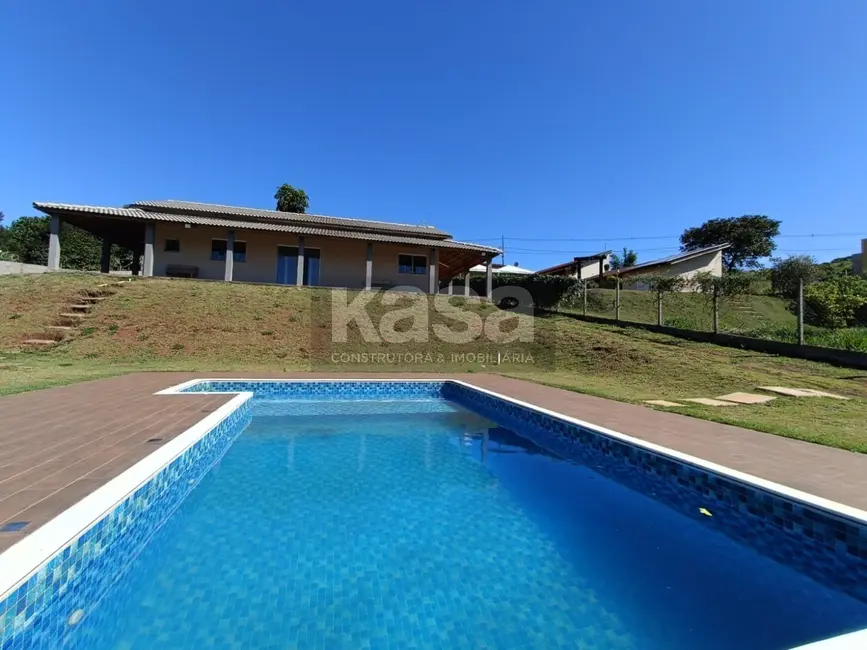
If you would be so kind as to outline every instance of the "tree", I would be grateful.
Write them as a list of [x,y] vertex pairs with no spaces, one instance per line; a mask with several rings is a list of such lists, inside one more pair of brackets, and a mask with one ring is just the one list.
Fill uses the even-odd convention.
[[[47,265],[48,255],[50,216],[31,216],[19,218],[8,227],[1,229],[4,245],[17,261],[30,264]],[[60,264],[62,268],[80,270],[101,270],[101,240],[90,233],[69,224],[64,224],[60,234],[61,256]],[[131,252],[127,249],[114,245],[111,260],[111,268],[129,268],[132,258]]]
[[804,296],[806,320],[812,324],[834,328],[841,328],[859,324],[863,309],[867,303],[867,281],[857,276],[842,275],[823,281],[812,284],[805,289]]
[[806,285],[815,278],[817,272],[815,259],[808,255],[794,255],[786,258],[773,258],[770,276],[773,291],[784,298],[797,299],[800,280]]
[[274,196],[277,201],[277,205],[276,210],[284,212],[299,213],[304,214],[309,204],[309,200],[307,194],[301,189],[297,189],[290,185],[283,183],[277,190]]
[[622,255],[614,254],[610,255],[610,269],[616,269],[627,268],[636,265],[638,258],[635,251],[624,247],[622,250]]
[[770,256],[777,246],[773,240],[779,233],[780,222],[763,215],[746,215],[739,217],[711,219],[700,226],[686,229],[680,238],[681,251],[689,251],[729,242],[730,247],[722,251],[724,269],[728,271],[744,268],[756,268],[760,266],[758,259]]

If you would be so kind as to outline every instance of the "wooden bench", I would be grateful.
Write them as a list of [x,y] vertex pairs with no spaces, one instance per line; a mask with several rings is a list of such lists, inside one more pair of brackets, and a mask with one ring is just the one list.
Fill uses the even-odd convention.
[[189,265],[170,264],[166,266],[166,277],[187,278],[198,278],[198,267]]

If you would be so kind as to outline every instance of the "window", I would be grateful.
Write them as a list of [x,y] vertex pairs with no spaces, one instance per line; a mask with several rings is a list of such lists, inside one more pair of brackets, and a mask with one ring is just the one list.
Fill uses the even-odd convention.
[[427,271],[427,259],[425,256],[413,255],[407,255],[401,254],[398,259],[399,273],[404,274],[417,274],[424,275]]
[[175,253],[180,252],[180,243],[178,239],[166,239],[165,242],[164,252],[170,252]]
[[[213,239],[212,243],[210,259],[213,261],[226,261],[227,240],[217,239]],[[234,253],[233,257],[234,261],[241,263],[246,262],[246,241],[234,241]]]

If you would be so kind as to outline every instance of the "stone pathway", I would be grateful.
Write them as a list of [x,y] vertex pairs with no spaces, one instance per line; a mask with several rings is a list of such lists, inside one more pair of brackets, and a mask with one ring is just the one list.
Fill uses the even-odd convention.
[[[719,407],[724,406],[734,406],[744,404],[763,404],[777,399],[777,397],[743,392],[736,392],[714,398],[682,398],[679,402],[688,402],[702,405]],[[758,387],[758,389],[789,397],[822,397],[843,400],[848,400],[852,398],[814,389],[779,387],[773,386],[769,387]],[[688,405],[673,401],[658,399],[654,400],[646,400],[642,402],[653,406],[672,407],[682,407]]]

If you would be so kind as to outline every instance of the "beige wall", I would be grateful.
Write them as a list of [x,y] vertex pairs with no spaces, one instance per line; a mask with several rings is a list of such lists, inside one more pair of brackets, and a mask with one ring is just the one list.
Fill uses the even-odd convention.
[[[714,253],[707,253],[681,263],[675,264],[658,271],[648,271],[649,274],[669,277],[677,276],[689,279],[701,272],[708,272],[717,277],[722,276],[722,252],[718,251]],[[623,281],[622,287],[629,289],[648,289],[639,276],[632,282]],[[688,286],[684,291],[695,291],[694,287]]]
[[[599,260],[593,260],[591,261],[586,261],[582,263],[578,274],[574,275],[579,279],[587,279],[599,277]],[[603,268],[606,272],[610,267],[610,256],[606,256],[603,261]]]
[[[210,260],[211,239],[227,239],[226,229],[200,226],[186,229],[183,224],[157,223],[154,260],[154,276],[165,276],[167,264],[198,266],[198,278],[224,280],[225,262]],[[306,236],[305,248],[320,248],[320,286],[335,287],[364,288],[367,242],[359,240],[329,238]],[[261,231],[236,230],[235,241],[245,241],[247,246],[246,263],[234,262],[233,279],[239,281],[275,283],[277,278],[277,246],[298,246],[298,235]],[[428,259],[430,249],[418,247],[373,242],[373,284],[409,285],[428,291],[429,275],[398,274],[398,254],[424,255]],[[179,239],[180,253],[165,252],[165,239]]]

